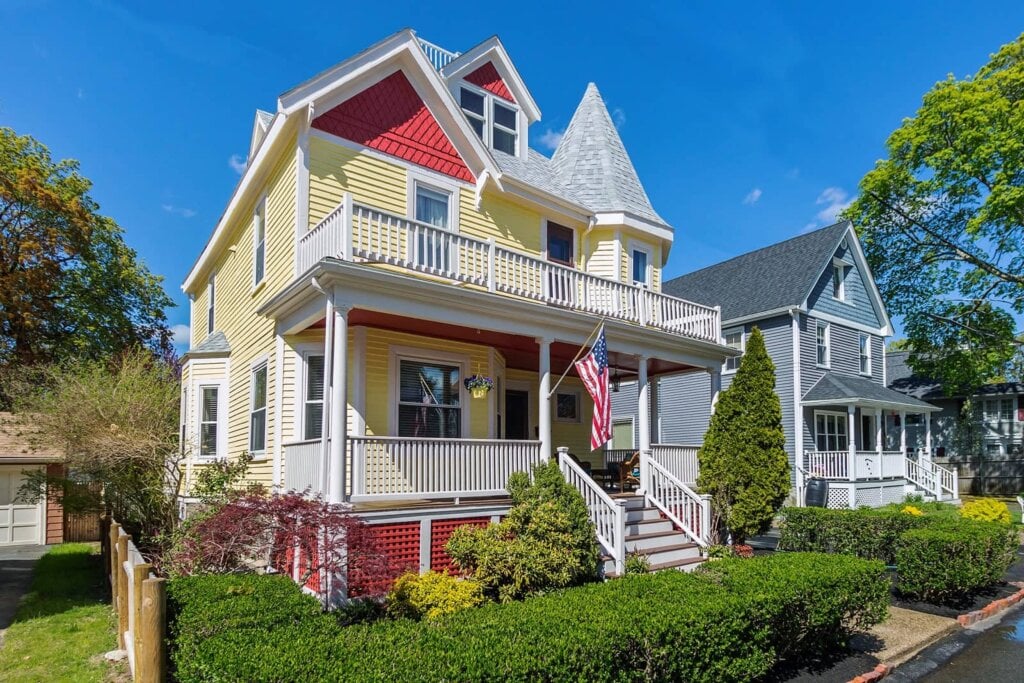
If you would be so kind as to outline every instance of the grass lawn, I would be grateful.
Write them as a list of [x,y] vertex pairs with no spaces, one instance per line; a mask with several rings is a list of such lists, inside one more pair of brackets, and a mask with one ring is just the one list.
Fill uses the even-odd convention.
[[102,655],[116,647],[115,618],[107,600],[107,593],[98,544],[79,544],[58,545],[40,559],[35,568],[31,590],[19,608],[0,648],[0,680],[10,683],[52,681],[85,682],[117,679],[122,674],[105,662]]

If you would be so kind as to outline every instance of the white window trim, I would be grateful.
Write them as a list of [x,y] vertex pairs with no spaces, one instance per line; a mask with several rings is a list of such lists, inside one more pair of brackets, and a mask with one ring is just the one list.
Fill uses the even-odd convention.
[[[270,430],[270,385],[269,360],[267,356],[263,356],[251,362],[249,376],[249,402],[247,416],[247,431],[248,439],[246,444],[249,454],[257,461],[264,460],[269,450],[268,445]],[[257,451],[251,450],[252,441],[251,420],[254,410],[254,375],[261,369],[265,369],[267,374],[266,385],[266,393],[263,409],[265,413],[264,426],[264,449]]]
[[207,320],[207,335],[212,334],[215,330],[215,317],[216,277],[217,273],[213,272],[209,277],[207,285],[207,308],[206,312]]
[[639,284],[642,288],[653,289],[653,261],[654,257],[653,248],[646,243],[633,240],[628,240],[629,258],[629,273],[628,273],[630,284],[634,285],[638,284],[633,278],[634,252],[639,251],[645,253],[647,258],[647,263],[645,275],[645,282]]
[[813,428],[812,433],[813,441],[816,451],[818,444],[817,418],[819,415],[826,416],[832,416],[842,421],[846,431],[847,445],[847,449],[840,450],[848,450],[850,444],[853,440],[853,435],[849,433],[849,418],[848,413],[828,410],[813,410]]
[[[194,453],[194,461],[202,463],[223,460],[227,458],[227,381],[223,379],[204,379],[195,379],[193,384],[192,399],[192,413],[193,417],[192,428],[188,430],[196,445]],[[216,387],[218,391],[217,417],[217,451],[215,455],[201,455],[202,390],[207,387]]]
[[[268,231],[267,220],[267,197],[264,193],[254,206],[251,225],[253,234],[252,253],[253,276],[252,291],[254,293],[267,281],[267,269],[268,257],[267,250],[267,235]],[[263,269],[262,277],[256,281],[256,259],[259,243],[257,238],[256,217],[262,212],[262,218],[264,235],[263,242]]]
[[437,174],[429,174],[410,168],[407,173],[406,190],[407,196],[406,215],[411,220],[416,221],[416,192],[418,185],[434,191],[449,194],[448,221],[448,231],[456,234],[460,232],[459,223],[460,185],[445,179]]
[[724,361],[722,365],[722,373],[730,375],[735,374],[738,369],[739,363],[745,351],[745,346],[748,336],[744,326],[738,326],[725,329],[722,330],[722,335],[723,343],[727,336],[732,333],[739,332],[741,337],[740,344],[740,349],[741,355],[737,359],[737,367],[733,369],[728,369],[728,360]]
[[[831,341],[831,323],[820,320],[815,320],[815,334],[814,338],[815,344],[815,361],[817,367],[827,369],[831,367],[831,352],[832,348]],[[818,355],[818,341],[817,332],[823,325],[825,332],[825,354],[826,358],[824,363],[819,362]]]
[[[859,374],[863,376],[872,376],[873,369],[872,338],[869,334],[861,332],[858,335],[858,366]],[[860,352],[860,344],[862,339],[866,339],[866,370],[860,368],[861,353]]]
[[[298,421],[295,430],[296,438],[303,441],[322,439],[322,433],[311,437],[305,436],[305,427],[307,398],[308,366],[308,361],[311,356],[325,357],[323,346],[311,347],[301,352],[299,356],[300,368],[298,374],[300,381],[297,385],[296,408],[295,414]],[[320,398],[323,406],[326,395],[329,379],[325,375],[324,380],[324,396]],[[329,416],[324,412],[323,420],[327,420]]]
[[[495,102],[515,111],[517,124],[520,130],[515,131],[515,150],[513,156],[521,157],[524,133],[522,110],[518,104],[504,99],[474,84],[461,80],[456,87],[456,101],[463,115],[469,117],[461,105],[461,95],[458,91],[459,88],[464,88],[484,98],[484,137],[482,141],[488,149],[493,150],[493,132],[492,127],[496,125],[493,110]],[[506,127],[500,126],[502,130],[509,131]]]
[[[851,265],[840,259],[834,259],[832,266],[832,279],[829,284],[832,284],[832,296],[833,300],[847,303],[846,290],[845,286],[847,274],[846,269]],[[835,274],[838,269],[840,275],[838,296],[835,291],[834,282]]]
[[460,370],[459,397],[461,439],[472,438],[470,434],[470,416],[471,406],[469,393],[464,384],[465,378],[469,376],[470,359],[468,355],[464,354],[410,346],[389,345],[388,384],[388,435],[397,436],[399,407],[400,360],[420,362],[438,362],[458,366]]
[[[621,415],[617,416],[613,415],[611,420],[613,428],[616,422],[624,422],[628,421],[630,425],[630,445],[628,448],[632,450],[636,448],[636,423],[635,416],[631,415]],[[610,440],[604,444],[604,451],[613,450],[612,445],[613,439],[608,439]]]
[[[582,395],[580,390],[576,389],[560,389],[555,392],[551,402],[552,420],[556,422],[574,424],[580,424],[583,420],[583,414]],[[575,419],[567,418],[560,418],[558,415],[558,397],[561,395],[571,395],[575,396],[577,417]]]

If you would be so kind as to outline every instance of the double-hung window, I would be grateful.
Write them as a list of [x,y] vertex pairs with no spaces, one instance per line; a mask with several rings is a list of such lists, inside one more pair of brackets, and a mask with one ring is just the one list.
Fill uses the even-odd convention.
[[819,451],[848,451],[847,415],[836,413],[816,412],[815,417],[815,426],[816,446]]
[[263,363],[252,370],[250,389],[250,419],[249,452],[254,455],[262,454],[266,448],[267,416],[267,364]]
[[415,261],[417,266],[430,270],[447,271],[450,263],[451,237],[449,232],[451,224],[451,193],[416,182],[415,187],[414,209],[416,221],[440,229],[436,230],[423,229],[419,231],[417,236]]
[[259,285],[263,281],[265,273],[266,239],[266,223],[265,219],[266,207],[265,199],[259,202],[254,210],[253,219],[254,245],[254,277],[253,286]]
[[208,334],[214,331],[215,294],[215,275],[211,275],[208,282],[207,295],[207,310]]
[[865,333],[859,333],[859,370],[861,375],[871,375],[872,371],[871,362],[872,362],[871,353],[871,339],[869,335]]
[[303,395],[303,439],[307,440],[318,439],[322,438],[324,395],[325,388],[324,359],[323,354],[311,354],[306,356],[305,373],[305,383]]
[[449,363],[425,360],[399,359],[397,435],[401,437],[442,438],[457,438],[461,436],[462,428],[461,367]]
[[[725,341],[725,345],[742,353],[744,350],[744,333],[743,328],[734,328],[736,329],[725,330],[723,334]],[[741,356],[727,358],[725,364],[725,372],[735,372],[738,368],[742,358]]]
[[825,367],[829,367],[830,363],[830,332],[829,323],[822,321],[817,321],[816,326],[816,362],[818,366]]
[[633,284],[641,287],[648,288],[651,286],[651,270],[650,253],[645,249],[635,247],[631,249],[631,274]]
[[518,144],[518,128],[519,112],[515,106],[488,93],[464,86],[460,88],[459,97],[460,106],[471,126],[483,142],[493,149],[512,155],[517,154]]
[[204,385],[199,387],[199,456],[211,458],[220,456],[218,447],[219,441],[219,409],[220,389],[219,385]]

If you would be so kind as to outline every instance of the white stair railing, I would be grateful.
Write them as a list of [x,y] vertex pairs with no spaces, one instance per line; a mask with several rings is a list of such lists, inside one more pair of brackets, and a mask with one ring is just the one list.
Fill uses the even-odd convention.
[[646,498],[663,513],[679,528],[703,549],[709,545],[710,531],[710,496],[697,494],[653,458],[648,458],[648,480],[646,490]]
[[606,553],[612,557],[615,567],[615,572],[620,576],[624,574],[625,568],[625,501],[614,501],[570,456],[567,448],[560,447],[558,451],[559,467],[567,482],[578,490],[584,498],[591,521],[594,525],[597,538]]
[[929,467],[909,458],[905,458],[906,472],[906,478],[912,483],[918,487],[930,493],[934,493],[936,489],[937,478],[934,471]]
[[677,478],[689,486],[695,485],[699,472],[699,464],[697,454],[700,446],[692,445],[662,444],[652,444],[651,449],[652,458],[656,460]]

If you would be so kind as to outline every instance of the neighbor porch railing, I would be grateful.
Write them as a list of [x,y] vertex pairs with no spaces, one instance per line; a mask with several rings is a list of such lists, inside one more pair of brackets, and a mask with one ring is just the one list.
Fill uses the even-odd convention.
[[707,341],[718,342],[720,337],[720,310],[549,262],[535,256],[499,245],[493,239],[481,240],[354,202],[349,194],[341,204],[298,240],[297,273],[303,273],[325,257],[393,265],[408,270],[477,286],[488,291],[532,300],[561,308],[603,316]]
[[940,466],[925,458],[915,460],[900,451],[805,451],[802,467],[811,477],[833,480],[863,481],[904,478],[939,499],[948,494],[952,498],[958,498],[958,477],[956,472]]
[[591,521],[594,525],[597,538],[603,549],[613,560],[616,574],[623,576],[625,569],[625,501],[612,499],[572,458],[567,449],[561,446],[558,450],[559,467],[567,482],[579,491],[584,499]]
[[507,481],[513,472],[529,472],[542,458],[540,441],[348,436],[352,475],[351,498],[353,502],[385,500],[488,497],[507,495]]

